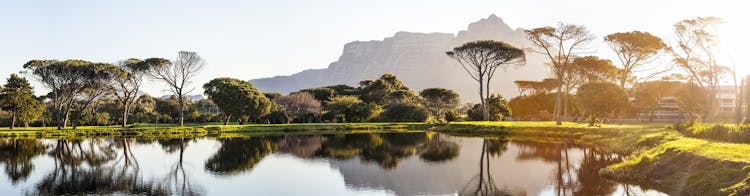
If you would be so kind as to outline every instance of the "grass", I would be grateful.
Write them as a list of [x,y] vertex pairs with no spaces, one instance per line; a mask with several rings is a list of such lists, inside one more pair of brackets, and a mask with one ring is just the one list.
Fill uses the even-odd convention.
[[607,177],[652,187],[674,195],[745,195],[750,194],[750,152],[750,145],[743,144],[719,142],[687,137],[670,130],[661,133],[644,135],[633,145],[652,146],[631,157],[625,162],[611,166],[600,172]]

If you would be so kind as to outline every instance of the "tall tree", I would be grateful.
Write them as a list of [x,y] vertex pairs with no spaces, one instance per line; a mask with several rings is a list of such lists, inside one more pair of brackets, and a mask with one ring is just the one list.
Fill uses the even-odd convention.
[[84,91],[94,89],[92,83],[99,83],[100,81],[98,77],[101,76],[99,71],[106,70],[106,64],[100,63],[95,63],[79,60],[66,60],[62,61],[54,60],[32,60],[23,65],[25,69],[29,70],[32,75],[50,91],[47,97],[49,98],[53,109],[58,130],[64,128],[67,123],[69,114],[74,104],[80,97],[84,96]]
[[242,124],[251,117],[260,117],[270,113],[272,102],[267,98],[249,82],[231,78],[218,78],[210,81],[203,86],[205,94],[226,114],[225,124],[226,126],[233,116]]
[[35,97],[28,100],[28,102],[20,107],[17,116],[19,121],[26,127],[28,127],[30,123],[36,121],[44,115],[45,109],[45,105],[40,98]]
[[[569,94],[581,85],[593,81],[608,81],[614,79],[619,71],[612,63],[610,60],[600,58],[596,56],[586,56],[584,57],[576,57],[573,59],[568,72],[565,77],[563,85],[563,92]],[[569,107],[570,100],[567,99],[571,96],[563,96],[563,115],[564,119],[568,119]]]
[[449,111],[455,110],[459,106],[460,102],[459,94],[453,91],[448,89],[438,88],[429,88],[423,90],[419,93],[422,100],[422,104],[428,109],[433,116],[439,120],[443,120],[443,115]]
[[[537,48],[532,50],[548,57],[549,61],[547,64],[555,77],[564,85],[566,76],[569,74],[572,61],[574,57],[586,52],[586,45],[593,39],[593,35],[583,26],[561,23],[556,27],[542,27],[529,30],[525,30],[526,38]],[[554,118],[557,125],[561,125],[562,121],[563,93],[562,85],[558,86],[557,93]]]
[[113,70],[112,85],[115,96],[120,103],[121,107],[121,118],[122,128],[128,125],[128,118],[130,111],[134,106],[138,96],[145,74],[148,72],[150,65],[167,64],[168,60],[157,58],[150,58],[145,60],[135,59],[129,59],[116,63],[117,68]]
[[206,64],[204,60],[196,52],[180,51],[177,58],[173,62],[163,61],[158,61],[158,63],[150,64],[151,74],[153,77],[166,83],[169,87],[170,92],[179,99],[180,110],[178,117],[180,126],[184,126],[185,95],[195,89],[188,89],[192,81],[191,81]]
[[[624,88],[628,81],[630,81],[634,73],[646,71],[653,72],[643,79],[647,79],[671,69],[671,68],[657,70],[645,66],[652,62],[659,53],[667,48],[666,44],[659,38],[647,32],[635,31],[629,32],[621,32],[608,35],[603,39],[617,55],[619,61],[622,67],[617,77],[620,87]],[[637,84],[638,80],[635,81]]]
[[699,86],[707,89],[706,100],[707,121],[712,121],[717,112],[717,101],[716,94],[717,94],[721,78],[725,75],[728,68],[719,65],[716,60],[715,53],[715,47],[718,43],[718,37],[715,32],[716,26],[722,22],[722,19],[714,17],[696,17],[698,18],[682,20],[674,25],[674,31],[677,44],[671,48],[671,52],[675,63],[689,74],[690,80],[694,82]]
[[87,80],[83,86],[82,91],[76,97],[76,103],[73,105],[76,111],[74,120],[71,128],[76,129],[80,122],[83,112],[96,100],[112,92],[112,79],[117,68],[110,64],[106,63],[91,63],[87,67],[85,76]]
[[473,79],[479,83],[479,95],[483,113],[483,120],[489,120],[489,115],[486,103],[487,96],[490,96],[490,85],[493,77],[498,68],[504,68],[513,65],[519,66],[525,64],[525,52],[521,49],[504,42],[488,40],[476,41],[466,43],[461,46],[455,48],[451,51],[445,52],[449,57],[456,59],[469,75]]
[[10,129],[14,129],[19,114],[24,107],[34,103],[30,102],[36,101],[33,97],[33,89],[30,84],[26,79],[15,74],[11,74],[6,83],[0,92],[0,102],[4,110],[10,111],[11,115],[11,124]]

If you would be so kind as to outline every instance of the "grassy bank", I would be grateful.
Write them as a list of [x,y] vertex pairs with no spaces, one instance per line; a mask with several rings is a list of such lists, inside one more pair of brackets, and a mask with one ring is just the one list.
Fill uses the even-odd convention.
[[112,126],[83,126],[79,127],[75,130],[68,128],[58,130],[54,127],[40,127],[18,128],[12,130],[5,128],[0,129],[0,138],[62,138],[85,137],[116,137],[120,136],[133,137],[184,137],[217,136],[220,134],[239,133],[245,134],[294,133],[314,134],[319,133],[333,133],[344,132],[353,130],[362,131],[407,130],[408,129],[426,129],[428,125],[423,123],[323,123],[319,124],[275,124],[271,125],[261,124],[239,125],[189,125],[181,127],[177,126],[151,125],[138,125],[126,127]]
[[670,137],[655,137],[650,141],[656,145],[636,154],[625,162],[611,166],[601,171],[604,176],[623,181],[631,182],[651,187],[673,195],[746,195],[750,194],[750,151],[750,145],[710,141],[702,139],[690,138],[677,134],[670,134]]

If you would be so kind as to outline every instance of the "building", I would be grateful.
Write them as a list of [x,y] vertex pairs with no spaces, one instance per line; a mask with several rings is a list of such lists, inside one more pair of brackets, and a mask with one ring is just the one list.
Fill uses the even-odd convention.
[[[687,119],[687,114],[681,111],[677,106],[674,96],[663,96],[659,102],[658,107],[654,112],[652,116],[654,120],[659,121],[676,121],[680,120]],[[719,109],[718,114],[719,118],[728,118],[734,116],[737,107],[736,90],[735,86],[720,86],[717,95],[719,105]],[[639,114],[641,119],[650,119],[649,114]]]

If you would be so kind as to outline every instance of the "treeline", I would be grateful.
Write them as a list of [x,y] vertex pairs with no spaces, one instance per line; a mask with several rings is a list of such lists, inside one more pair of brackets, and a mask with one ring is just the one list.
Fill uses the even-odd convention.
[[[186,87],[206,63],[197,53],[182,51],[173,61],[162,58],[128,59],[113,64],[92,62],[80,60],[32,60],[24,65],[26,73],[41,83],[50,92],[42,97],[34,96],[34,90],[27,79],[14,74],[9,78],[0,94],[0,102],[3,106],[0,115],[5,126],[56,126],[60,129],[70,126],[74,129],[80,125],[97,126],[120,125],[124,127],[132,123],[165,123],[182,125],[186,122],[198,123],[221,122],[227,125],[231,122],[248,123],[379,122],[439,122],[454,121],[464,116],[480,121],[484,113],[479,105],[470,104],[459,107],[461,102],[458,94],[451,90],[439,88],[425,89],[417,93],[401,82],[395,75],[386,74],[374,80],[362,80],[357,87],[338,85],[306,89],[286,95],[260,91],[247,81],[230,78],[216,78],[203,85],[204,93],[209,98],[195,102],[184,96],[191,91]],[[160,82],[167,86],[172,95],[161,98],[144,95],[140,90],[145,80],[149,78]],[[491,110],[491,120],[501,120],[511,114],[504,99],[496,94],[488,99]]]
[[[674,95],[679,109],[686,113],[684,119],[694,120],[715,121],[721,117],[720,105],[725,104],[719,96],[721,83],[725,85],[728,77],[734,85],[733,91],[739,92],[745,81],[739,81],[735,67],[716,63],[718,39],[715,29],[723,20],[713,17],[699,17],[680,21],[672,26],[675,39],[672,45],[666,44],[662,39],[647,32],[635,31],[611,33],[602,39],[616,55],[617,65],[610,60],[591,55],[594,50],[589,43],[596,38],[585,26],[561,23],[556,26],[539,27],[524,31],[526,37],[533,47],[525,50],[500,41],[473,41],[445,53],[457,61],[471,78],[477,82],[484,120],[490,120],[486,104],[495,71],[525,65],[526,52],[534,52],[546,57],[551,77],[542,81],[515,81],[522,95],[509,101],[516,120],[556,120],[558,125],[565,121],[589,120],[593,124],[600,121],[632,115],[652,118],[661,98]],[[747,105],[737,102],[734,119],[738,122],[747,115],[740,112]],[[671,57],[671,63],[659,64],[652,63],[661,57]],[[735,93],[737,100],[742,99],[739,93]]]
[[[205,93],[222,111],[225,124],[236,119],[240,124],[250,121],[256,123],[308,123],[331,122],[441,122],[458,120],[461,116],[460,111],[467,113],[476,113],[476,109],[459,110],[460,98],[458,94],[452,90],[439,88],[429,88],[416,93],[400,81],[395,75],[386,74],[377,79],[361,81],[358,87],[343,85],[337,85],[305,89],[285,95],[277,93],[263,93],[254,88],[252,84],[246,81],[228,78],[218,78],[204,85]],[[503,99],[501,107],[506,109]],[[498,114],[498,119],[502,119],[502,114]]]
[[[275,123],[360,122],[442,122],[458,120],[463,115],[480,121],[482,113],[478,105],[468,104],[461,107],[459,95],[451,90],[439,88],[424,89],[417,94],[401,82],[395,75],[386,74],[377,79],[361,81],[358,87],[343,85],[328,86],[301,90],[287,95],[260,92],[250,82],[229,78],[217,78],[203,85],[204,93],[209,98],[193,102],[184,96],[174,95],[162,98],[144,95],[138,91],[144,77],[150,77],[150,66],[170,66],[171,62],[159,58],[160,64],[144,64],[155,59],[145,60],[130,59],[117,65],[103,65],[84,68],[76,67],[90,62],[76,60],[60,61],[52,61],[35,69],[39,72],[47,72],[52,69],[58,73],[56,80],[47,84],[52,91],[44,96],[34,96],[33,89],[26,78],[12,74],[2,89],[0,97],[3,107],[0,117],[4,126],[14,127],[19,125],[28,126],[100,126],[119,125],[126,126],[130,123],[157,123],[178,124],[182,122],[202,123],[219,122],[226,124],[231,122],[246,123]],[[70,87],[77,78],[70,77],[63,81],[70,73],[82,68],[92,74],[101,74],[96,81],[81,81],[80,88],[76,93],[62,90],[71,88],[58,85],[64,84]],[[511,114],[501,97],[493,95],[491,99],[492,120],[501,120]],[[56,93],[63,93],[69,98],[54,97]]]

